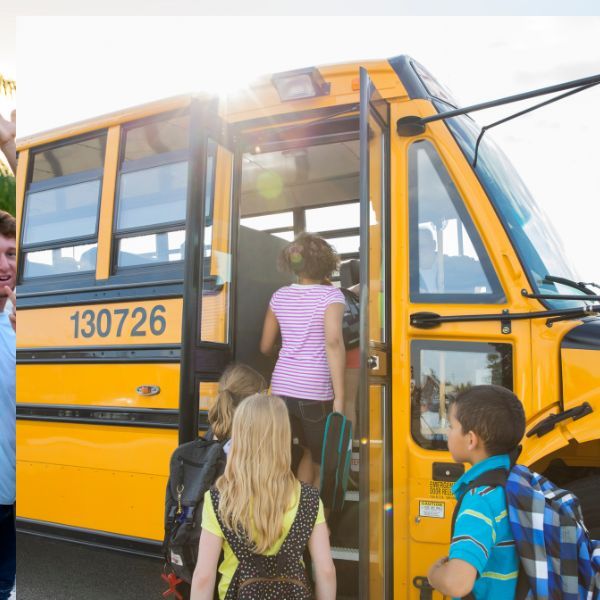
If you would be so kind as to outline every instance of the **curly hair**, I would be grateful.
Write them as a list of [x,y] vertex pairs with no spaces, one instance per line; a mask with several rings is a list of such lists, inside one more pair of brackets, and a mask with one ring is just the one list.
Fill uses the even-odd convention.
[[304,232],[300,234],[280,252],[278,265],[281,270],[303,276],[310,279],[322,281],[330,277],[333,272],[339,267],[339,257],[331,245],[325,240],[313,234]]
[[0,234],[5,236],[7,238],[16,238],[16,221],[14,217],[7,212],[0,210]]

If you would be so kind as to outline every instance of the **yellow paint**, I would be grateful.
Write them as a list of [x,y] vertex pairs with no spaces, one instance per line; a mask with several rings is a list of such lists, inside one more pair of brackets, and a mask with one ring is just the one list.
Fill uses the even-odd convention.
[[115,203],[116,186],[118,167],[120,133],[121,129],[118,124],[108,129],[104,170],[104,175],[102,183],[102,193],[98,231],[98,246],[96,280],[103,280],[108,279],[110,272],[110,267],[112,244],[112,228]]
[[[96,364],[21,364],[17,366],[18,403],[49,405],[70,405],[135,408],[179,409],[179,364],[133,364],[129,363],[113,364]],[[136,389],[143,385],[159,386],[160,391],[157,395],[143,396],[137,393]]]
[[16,216],[18,225],[16,229],[16,241],[17,249],[20,249],[21,226],[23,214],[23,210],[27,175],[29,166],[29,158],[30,154],[28,149],[25,149],[19,153],[18,160],[18,166],[16,176]]
[[163,534],[163,500],[168,474],[168,460],[177,443],[177,431],[107,426],[19,421],[17,429],[18,464],[17,490],[20,517],[156,540],[161,539]]

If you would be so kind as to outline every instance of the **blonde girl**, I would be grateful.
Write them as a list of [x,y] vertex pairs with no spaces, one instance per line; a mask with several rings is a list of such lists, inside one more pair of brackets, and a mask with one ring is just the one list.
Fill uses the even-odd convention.
[[[221,441],[230,440],[233,415],[240,402],[247,397],[267,389],[267,384],[262,375],[247,365],[239,363],[235,363],[228,366],[224,371],[219,381],[217,397],[208,414],[208,420],[213,438]],[[225,452],[229,451],[229,444],[225,445]]]
[[[231,448],[224,474],[218,479],[215,487],[205,495],[198,560],[192,582],[191,600],[212,600],[217,568],[221,576],[218,592],[220,600],[235,598],[240,582],[245,585],[240,576],[239,544],[253,553],[265,556],[273,556],[279,552],[290,530],[297,531],[300,525],[309,528],[308,548],[313,561],[317,600],[334,600],[336,592],[335,568],[332,560],[327,527],[317,490],[296,480],[291,469],[291,430],[286,406],[279,397],[257,394],[246,399],[238,406],[233,419]],[[299,558],[294,567],[300,570],[302,580],[303,568]],[[312,508],[312,521],[306,517],[309,503]],[[256,591],[257,597],[261,597],[262,581]],[[221,549],[224,556],[223,561],[218,565]],[[235,553],[227,538],[238,548]],[[298,515],[298,525],[292,527]]]

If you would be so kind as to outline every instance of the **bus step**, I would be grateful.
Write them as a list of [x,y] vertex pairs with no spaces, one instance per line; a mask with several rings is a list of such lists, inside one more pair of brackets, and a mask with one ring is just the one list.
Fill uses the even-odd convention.
[[354,548],[336,547],[332,547],[331,550],[333,559],[336,560],[357,562],[359,559],[359,553],[358,549]]

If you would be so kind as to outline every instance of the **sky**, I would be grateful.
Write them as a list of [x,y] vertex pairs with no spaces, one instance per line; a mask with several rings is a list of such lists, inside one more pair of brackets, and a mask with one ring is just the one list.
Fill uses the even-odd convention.
[[[600,73],[600,17],[415,17],[411,16],[365,17],[173,17],[108,17],[18,16],[17,21],[17,61],[6,60],[0,67],[9,76],[18,60],[19,137],[125,107],[186,92],[208,90],[218,92],[238,88],[259,75],[308,66],[409,54],[420,61],[466,105]],[[492,130],[494,138],[506,152],[564,241],[566,253],[582,280],[600,282],[600,262],[594,249],[600,215],[600,152],[597,141],[600,137],[600,86],[596,87]],[[479,124],[487,124],[517,109],[513,106],[474,115]],[[591,4],[571,2],[571,11],[592,15]],[[52,4],[55,15],[68,8],[66,0]],[[148,10],[164,11],[165,3],[149,1]],[[421,14],[435,5],[433,1],[421,3]],[[374,13],[386,3],[374,3],[371,7]],[[35,2],[24,2],[23,15]],[[405,2],[404,15],[410,15],[410,2]],[[467,11],[469,2],[455,3]],[[104,11],[114,7],[107,0]],[[1,55],[5,59],[4,41]]]

